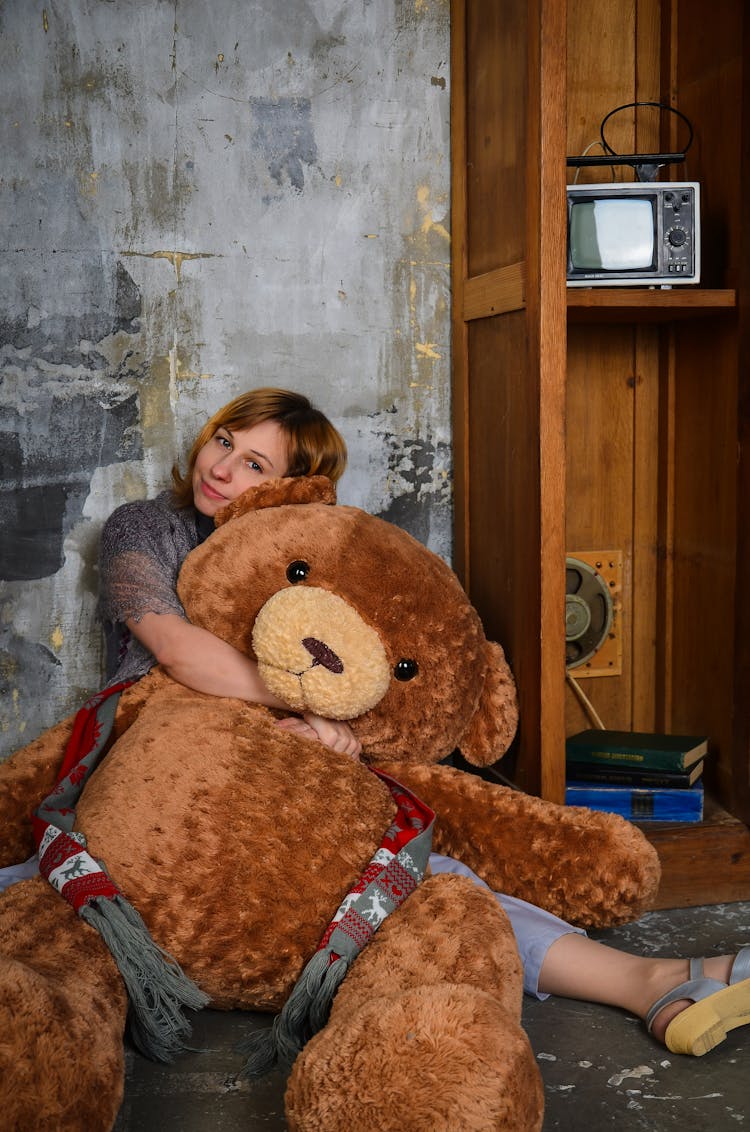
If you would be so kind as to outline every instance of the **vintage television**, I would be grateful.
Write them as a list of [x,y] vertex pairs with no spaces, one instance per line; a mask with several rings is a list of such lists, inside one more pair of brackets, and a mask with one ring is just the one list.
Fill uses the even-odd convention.
[[605,184],[570,185],[567,189],[568,231],[567,262],[567,286],[671,286],[677,284],[697,284],[700,279],[700,185],[695,182],[610,182]]

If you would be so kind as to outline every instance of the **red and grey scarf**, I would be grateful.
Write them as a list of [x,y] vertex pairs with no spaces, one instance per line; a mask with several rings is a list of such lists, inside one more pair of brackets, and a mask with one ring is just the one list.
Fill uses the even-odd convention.
[[310,1037],[325,1025],[335,993],[357,955],[369,941],[384,919],[401,905],[423,879],[430,853],[434,813],[412,793],[384,772],[370,768],[387,785],[398,811],[366,870],[343,901],[324,934],[316,952],[304,968],[289,997],[270,1029],[254,1033],[238,1050],[249,1056],[242,1075],[256,1078],[271,1069],[277,1061],[289,1066]]
[[[88,855],[84,834],[73,831],[76,805],[88,778],[105,755],[119,696],[133,681],[109,687],[91,698],[77,714],[56,787],[32,816],[42,875],[64,896],[82,918],[100,933],[123,977],[129,995],[131,1031],[135,1042],[147,1056],[169,1062],[182,1048],[191,1031],[183,1009],[201,1009],[210,1000],[182,971],[177,963],[153,941],[142,918],[110,879],[103,863]],[[413,794],[381,770],[373,770],[389,789],[398,810],[370,864],[342,903],[270,1030],[253,1035],[244,1049],[250,1055],[244,1071],[247,1076],[259,1076],[279,1060],[290,1063],[310,1037],[325,1024],[336,991],[352,962],[387,916],[399,906],[423,879],[430,851],[434,813]]]
[[86,850],[85,835],[73,831],[76,805],[84,786],[105,753],[120,694],[133,680],[107,688],[90,699],[76,716],[55,789],[35,812],[31,821],[38,848],[40,873],[66,898],[81,918],[97,930],[112,954],[125,983],[129,997],[131,1033],[136,1044],[148,1057],[169,1062],[182,1049],[191,1029],[183,1008],[200,1009],[210,1000],[182,971],[174,959],[156,945],[141,917],[111,880],[103,863],[94,859]]

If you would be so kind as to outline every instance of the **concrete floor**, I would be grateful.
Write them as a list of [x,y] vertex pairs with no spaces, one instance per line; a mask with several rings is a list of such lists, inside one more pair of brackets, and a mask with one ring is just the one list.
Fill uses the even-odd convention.
[[[562,999],[526,1000],[523,1019],[545,1084],[546,1104],[544,1132],[595,1132],[610,1128],[656,1132],[673,1129],[718,1132],[750,1125],[750,1027],[734,1031],[721,1047],[701,1059],[674,1056],[650,1039],[639,1021],[617,1010]],[[241,1060],[233,1051],[234,1044],[269,1019],[259,1016],[205,1011],[196,1018],[193,1039],[198,1052],[186,1054],[170,1068],[148,1062],[134,1053],[128,1053],[126,1095],[114,1132],[256,1132],[281,1132],[286,1129],[283,1111],[284,1075],[276,1072],[259,1082],[237,1084],[233,1079]],[[599,934],[598,938],[628,951],[662,955],[701,955],[735,951],[750,941],[750,901],[684,910],[650,913],[635,925]]]

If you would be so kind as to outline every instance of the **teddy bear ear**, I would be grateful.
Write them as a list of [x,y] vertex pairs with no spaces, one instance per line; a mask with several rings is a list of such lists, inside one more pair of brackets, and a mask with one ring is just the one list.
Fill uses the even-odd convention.
[[214,520],[217,527],[248,512],[291,504],[319,503],[332,505],[336,503],[336,492],[334,484],[328,477],[321,475],[270,479],[250,488],[216,513]]
[[515,682],[500,645],[489,640],[486,644],[487,669],[483,688],[474,713],[458,746],[464,758],[475,766],[486,766],[495,762],[505,754],[515,734],[518,722],[518,706]]

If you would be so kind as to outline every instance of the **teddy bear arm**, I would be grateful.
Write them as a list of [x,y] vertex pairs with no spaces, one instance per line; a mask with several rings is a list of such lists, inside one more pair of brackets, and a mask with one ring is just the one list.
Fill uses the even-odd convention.
[[17,863],[28,858],[34,851],[31,823],[31,812],[53,789],[73,724],[74,716],[70,716],[46,731],[36,739],[16,752],[0,764],[0,828],[2,835],[0,842],[0,867]]
[[[27,859],[35,850],[32,833],[31,816],[36,807],[50,794],[56,783],[75,718],[73,714],[45,731],[37,738],[0,763],[0,867],[16,864]],[[127,730],[150,695],[155,681],[149,676],[124,692],[118,704],[110,744]]]
[[657,853],[637,827],[615,815],[559,805],[490,782],[447,766],[419,767],[392,765],[387,769],[437,812],[432,849],[463,861],[495,890],[523,899],[583,927],[606,927],[635,920],[653,904],[661,875]]

